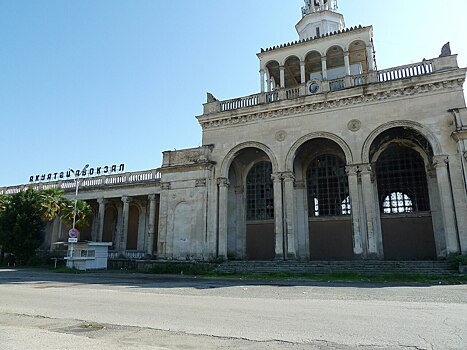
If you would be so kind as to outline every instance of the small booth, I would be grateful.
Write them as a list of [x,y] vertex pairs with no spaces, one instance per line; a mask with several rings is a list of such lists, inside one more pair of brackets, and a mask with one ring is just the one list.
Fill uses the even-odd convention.
[[88,270],[102,270],[107,269],[108,251],[109,247],[113,244],[110,242],[89,242],[69,243],[67,256],[65,258],[67,267],[85,271]]

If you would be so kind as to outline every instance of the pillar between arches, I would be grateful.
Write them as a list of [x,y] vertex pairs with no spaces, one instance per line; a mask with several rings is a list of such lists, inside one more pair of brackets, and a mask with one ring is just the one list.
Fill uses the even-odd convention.
[[284,219],[283,204],[284,200],[283,195],[283,179],[281,173],[275,173],[271,175],[273,181],[274,201],[274,208],[275,230],[275,258],[279,260],[284,258],[284,254],[287,250],[285,246],[284,233],[284,224],[283,217]]

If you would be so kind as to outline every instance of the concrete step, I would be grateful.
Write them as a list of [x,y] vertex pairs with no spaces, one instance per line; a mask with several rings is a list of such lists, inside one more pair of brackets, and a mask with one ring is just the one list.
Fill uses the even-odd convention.
[[300,273],[323,274],[348,272],[372,275],[381,274],[395,274],[395,273],[432,276],[446,276],[457,272],[449,262],[441,261],[311,261],[307,262],[293,261],[228,261],[219,265],[217,271],[224,273],[270,273],[279,272]]

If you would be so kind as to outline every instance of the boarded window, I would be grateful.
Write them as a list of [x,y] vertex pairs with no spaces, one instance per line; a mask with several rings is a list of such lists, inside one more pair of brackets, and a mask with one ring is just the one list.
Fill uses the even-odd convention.
[[254,166],[247,175],[246,184],[247,216],[247,220],[269,220],[274,218],[274,207],[273,184],[271,177],[272,173],[272,166],[270,162],[265,161],[261,161]]

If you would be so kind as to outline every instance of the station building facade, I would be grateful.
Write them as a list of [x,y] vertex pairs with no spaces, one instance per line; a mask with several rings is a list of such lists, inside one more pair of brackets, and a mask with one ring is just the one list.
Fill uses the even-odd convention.
[[[208,93],[203,114],[197,117],[202,129],[203,145],[197,148],[163,152],[163,166],[153,170],[81,179],[79,198],[89,201],[95,213],[88,230],[81,233],[81,240],[113,242],[111,256],[132,258],[195,259],[205,260],[215,257],[243,260],[297,259],[308,260],[388,259],[393,260],[441,259],[451,254],[467,254],[467,113],[463,89],[467,69],[458,67],[456,55],[451,54],[449,45],[445,45],[439,58],[378,71],[371,26],[346,27],[343,15],[337,12],[337,0],[306,0],[301,19],[296,26],[299,40],[262,50],[258,54],[260,69],[260,93],[221,102]],[[67,230],[58,219],[47,226],[47,243],[53,250],[56,242],[65,240]],[[62,188],[71,198],[74,194],[75,182],[66,180],[34,185],[43,188]],[[31,185],[0,189],[0,193],[13,193]]]

